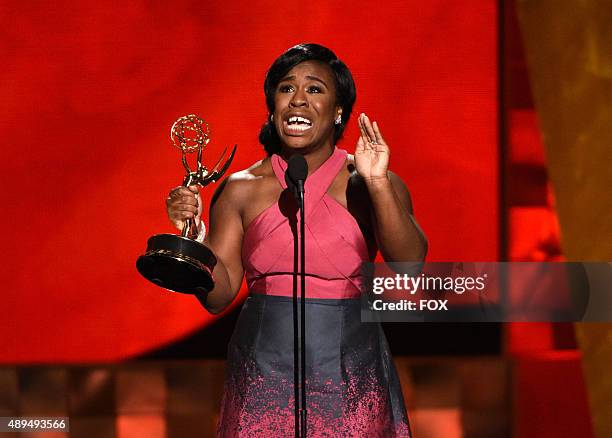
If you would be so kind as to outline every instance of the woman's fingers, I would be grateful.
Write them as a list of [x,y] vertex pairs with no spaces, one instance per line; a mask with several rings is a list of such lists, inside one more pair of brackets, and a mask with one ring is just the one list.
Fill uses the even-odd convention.
[[173,218],[180,219],[184,217],[184,216],[188,217],[192,217],[197,214],[197,208],[190,206],[170,206],[168,210],[168,215]]
[[170,193],[167,199],[168,204],[180,204],[197,205],[198,203],[196,194],[184,187],[178,187],[180,188],[173,189]]
[[366,143],[363,141],[363,137],[361,136],[357,139],[356,153],[361,153],[365,152],[366,149],[365,146]]
[[367,149],[371,149],[371,145],[369,144],[370,142],[367,133],[363,120],[364,114],[361,114],[358,120],[358,124],[360,131],[361,135],[360,139],[363,143],[363,146],[364,150]]
[[375,135],[375,137],[376,143],[381,144],[385,144],[385,142],[384,138],[383,138],[377,123],[375,120],[372,125],[373,131]]
[[172,204],[171,207],[173,211],[182,212],[192,212],[196,213],[198,209],[197,210],[197,206],[186,204]]
[[183,186],[176,187],[170,191],[169,195],[166,201],[167,212],[168,216],[175,225],[180,228],[186,219],[193,219],[197,217],[199,212],[199,204],[198,200],[199,196],[199,187],[194,185],[188,188]]
[[363,125],[369,142],[372,143],[376,143],[376,135],[372,127],[372,125],[367,115],[363,114]]
[[359,116],[358,123],[359,127],[363,140],[366,144],[366,148],[371,148],[371,144],[385,144],[385,141],[381,134],[380,129],[376,121],[372,123],[369,118],[364,112]]

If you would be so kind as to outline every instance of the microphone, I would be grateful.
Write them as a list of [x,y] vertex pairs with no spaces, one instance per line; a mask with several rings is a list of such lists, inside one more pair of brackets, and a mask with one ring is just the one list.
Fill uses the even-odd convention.
[[288,188],[293,192],[297,203],[301,206],[300,200],[303,199],[304,193],[304,184],[308,174],[308,166],[306,161],[302,155],[298,154],[294,154],[288,161],[288,166],[285,175],[285,179]]

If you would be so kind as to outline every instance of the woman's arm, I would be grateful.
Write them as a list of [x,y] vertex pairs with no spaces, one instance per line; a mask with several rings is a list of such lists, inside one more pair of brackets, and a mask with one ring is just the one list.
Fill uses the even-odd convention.
[[413,214],[411,199],[408,190],[399,177],[390,171],[388,177],[378,179],[366,180],[366,186],[370,196],[372,208],[372,220],[378,246],[385,261],[390,262],[400,262],[423,261],[427,252],[427,240]]
[[356,170],[363,178],[371,200],[371,213],[373,226],[378,246],[385,261],[390,262],[400,262],[423,261],[427,252],[427,240],[413,215],[412,203],[408,190],[399,177],[388,170],[390,150],[381,134],[376,121],[372,125],[365,114],[361,114],[358,121],[361,133],[355,152],[355,162]]
[[[222,312],[234,299],[240,288],[244,274],[241,257],[243,230],[238,198],[230,178],[223,181],[214,194],[210,209],[209,228],[204,242],[213,252],[218,260],[213,270],[215,286],[207,295],[201,294],[196,294],[197,298],[210,313],[216,314]],[[174,188],[167,202],[168,217],[181,230],[183,221],[194,216],[199,224],[202,209],[201,200],[197,186],[192,186],[188,189],[183,187]]]

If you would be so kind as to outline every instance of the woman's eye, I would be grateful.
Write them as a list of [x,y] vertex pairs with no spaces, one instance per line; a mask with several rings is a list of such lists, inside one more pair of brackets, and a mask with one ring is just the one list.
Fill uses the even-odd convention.
[[312,86],[308,88],[308,92],[311,93],[319,93],[321,92],[321,88],[316,86]]
[[292,91],[292,86],[288,85],[282,85],[279,87],[279,91],[283,93],[287,93]]

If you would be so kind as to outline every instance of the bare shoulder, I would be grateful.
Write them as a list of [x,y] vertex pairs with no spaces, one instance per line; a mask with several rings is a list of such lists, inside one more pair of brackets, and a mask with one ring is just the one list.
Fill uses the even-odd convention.
[[222,181],[216,190],[212,202],[213,204],[222,200],[224,204],[228,203],[237,206],[242,206],[257,190],[262,180],[272,172],[268,157],[255,163],[248,168],[231,174]]

